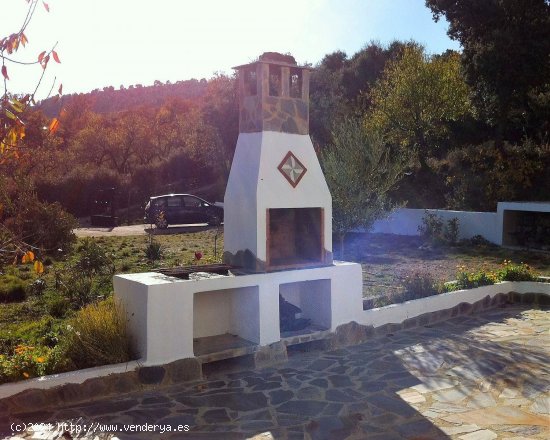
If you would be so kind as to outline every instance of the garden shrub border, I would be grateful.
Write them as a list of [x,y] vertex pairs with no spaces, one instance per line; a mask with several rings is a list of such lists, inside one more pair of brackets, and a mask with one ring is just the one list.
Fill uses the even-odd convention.
[[[138,360],[120,364],[91,368],[0,385],[0,410],[17,414],[80,401],[97,399],[112,394],[118,394],[200,379],[202,378],[201,362],[195,358],[189,358],[162,365],[147,365]],[[401,330],[425,325],[463,315],[467,315],[508,303],[537,304],[550,307],[550,282],[502,282],[496,284],[477,288],[446,293],[363,311],[358,322],[353,321],[339,327],[322,341],[322,347],[327,350],[362,343],[372,338],[381,336]],[[273,348],[275,361],[280,361],[281,343],[275,343],[258,351],[263,361],[270,348]]]

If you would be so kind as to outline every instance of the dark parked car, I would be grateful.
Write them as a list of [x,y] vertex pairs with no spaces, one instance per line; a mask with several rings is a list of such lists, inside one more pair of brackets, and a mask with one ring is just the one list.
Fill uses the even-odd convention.
[[185,194],[170,194],[159,196],[151,197],[145,208],[145,221],[155,224],[158,228],[165,229],[171,224],[207,223],[213,225],[219,225],[223,220],[223,208],[193,195]]

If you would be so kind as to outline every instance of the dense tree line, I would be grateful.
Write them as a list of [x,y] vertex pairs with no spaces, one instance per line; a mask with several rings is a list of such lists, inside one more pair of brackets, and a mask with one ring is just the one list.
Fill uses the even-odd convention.
[[[461,53],[451,51],[431,55],[417,42],[395,42],[386,46],[373,42],[351,56],[339,51],[325,55],[312,72],[310,91],[310,133],[319,152],[342,141],[333,137],[351,120],[360,121],[366,137],[384,143],[389,159],[406,157],[409,164],[390,193],[391,202],[416,207],[493,210],[499,200],[534,200],[548,198],[550,181],[549,123],[550,119],[549,6],[546,0],[495,0],[484,2],[460,0],[426,0],[436,19],[443,16],[451,23],[449,35],[462,43]],[[221,200],[238,134],[238,107],[235,76],[218,75],[208,80],[188,80],[173,84],[157,82],[152,86],[106,87],[102,90],[48,100],[24,111],[25,133],[18,161],[2,161],[0,172],[4,179],[32,181],[41,200],[57,201],[75,215],[87,215],[96,189],[117,186],[121,207],[140,206],[151,194],[174,191],[196,192],[208,198]],[[58,116],[59,126],[49,130],[52,116]]]

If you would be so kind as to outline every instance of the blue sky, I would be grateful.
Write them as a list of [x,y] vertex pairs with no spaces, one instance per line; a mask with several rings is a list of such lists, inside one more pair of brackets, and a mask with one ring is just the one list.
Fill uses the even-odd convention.
[[[385,44],[395,39],[404,40],[413,39],[425,45],[429,53],[440,53],[449,48],[460,50],[460,46],[446,36],[447,25],[446,21],[434,22],[423,0],[160,0],[153,1],[133,0],[48,0],[50,12],[39,6],[26,34],[31,43],[18,54],[18,59],[25,61],[34,60],[39,53],[58,42],[57,50],[62,64],[51,66],[41,88],[42,95],[48,92],[55,76],[63,83],[64,93],[85,92],[101,87],[137,84],[150,85],[156,80],[173,82],[193,78],[209,78],[216,72],[230,73],[233,66],[248,62],[266,51],[291,52],[299,63],[318,63],[325,54],[343,49],[350,56],[372,40]],[[10,12],[0,19],[0,37],[13,33],[24,16],[26,2],[22,0],[2,0],[2,10]],[[40,66],[20,68],[10,66],[10,91],[28,90],[40,75]]]

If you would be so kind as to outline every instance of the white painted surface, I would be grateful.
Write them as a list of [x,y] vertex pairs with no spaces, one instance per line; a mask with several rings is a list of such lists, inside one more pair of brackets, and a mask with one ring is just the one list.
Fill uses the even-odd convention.
[[333,331],[338,326],[357,319],[362,309],[362,268],[358,263],[337,262],[333,266],[234,276],[222,276],[197,280],[181,280],[154,273],[120,275],[114,276],[115,297],[121,300],[127,311],[131,333],[135,338],[139,354],[147,364],[161,364],[184,358],[194,357],[193,346],[193,337],[210,336],[227,332],[237,334],[260,345],[266,345],[280,341],[279,316],[279,285],[295,283],[305,287],[301,294],[301,306],[305,312]]
[[550,200],[545,202],[499,202],[497,206],[497,213],[498,217],[496,227],[498,234],[498,240],[497,244],[501,245],[505,242],[504,219],[506,211],[518,211],[541,212],[550,212]]
[[40,377],[12,383],[8,383],[0,385],[0,399],[6,398],[29,389],[49,389],[58,386],[70,383],[79,384],[89,379],[93,378],[104,377],[113,374],[123,373],[133,371],[144,364],[139,361],[130,361],[132,362],[104,366],[85,369]]
[[297,306],[302,309],[301,318],[310,319],[312,323],[318,325],[327,329],[331,328],[332,311],[331,294],[331,279],[319,280],[280,284],[280,292],[284,299]]
[[541,202],[499,202],[497,206],[497,212],[500,212],[504,210],[522,211],[541,212],[550,212],[550,201],[545,201]]
[[503,245],[503,220],[505,211],[550,212],[550,202],[499,202],[497,206],[497,212],[482,212],[427,209],[410,209],[406,208],[398,209],[385,219],[375,222],[372,229],[372,233],[384,233],[415,236],[419,235],[418,228],[421,224],[426,211],[437,214],[445,222],[456,217],[459,221],[459,239],[470,238],[476,235],[481,235],[489,241],[499,245]]
[[260,308],[259,295],[259,289],[257,285],[253,287],[246,287],[234,290],[231,307],[232,314],[231,315],[232,322],[231,333],[253,342],[260,345],[260,319],[259,312]]
[[503,282],[493,285],[480,287],[473,289],[450,292],[410,301],[403,303],[363,311],[358,323],[369,326],[378,327],[387,324],[396,323],[400,323],[409,318],[413,318],[423,314],[451,308],[463,302],[472,304],[488,296],[493,297],[500,293],[516,292],[521,294],[526,293],[542,293],[550,295],[550,283],[526,282]]
[[[480,235],[493,243],[500,244],[500,235],[498,227],[498,214],[493,212],[471,212],[467,211],[433,210],[431,209],[427,211],[438,215],[445,223],[452,218],[457,218],[459,222],[459,239],[470,238],[476,235]],[[375,222],[372,231],[374,233],[384,233],[415,236],[420,235],[418,227],[422,225],[422,218],[424,217],[426,210],[422,209],[413,209],[403,208],[397,210],[386,219]]]
[[[224,249],[234,254],[239,251],[249,249],[259,260],[266,261],[267,256],[266,241],[267,237],[266,224],[266,209],[283,208],[311,208],[318,207],[324,209],[324,246],[327,251],[332,252],[332,199],[309,135],[302,135],[265,131],[257,133],[240,133],[238,140],[224,199]],[[308,170],[295,188],[285,178],[277,168],[290,150]]]

